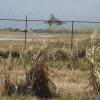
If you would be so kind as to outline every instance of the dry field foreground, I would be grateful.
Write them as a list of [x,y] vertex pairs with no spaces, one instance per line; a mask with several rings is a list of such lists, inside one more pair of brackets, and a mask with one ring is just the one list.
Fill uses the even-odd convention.
[[[78,70],[77,68],[75,69],[71,68],[70,70],[68,67],[70,62],[70,66],[72,64],[74,64],[71,62],[66,61],[68,60],[62,61],[57,60],[59,61],[54,61],[52,62],[48,61],[47,63],[49,70],[49,75],[50,79],[54,82],[57,87],[57,90],[56,90],[60,95],[61,93],[61,97],[56,99],[57,100],[92,100],[91,97],[87,97],[88,94],[90,94],[91,87],[88,87],[89,83],[89,74],[88,70],[86,70],[84,71],[79,68]],[[42,43],[45,42],[44,44],[49,47],[48,51],[49,53],[53,53],[58,50],[63,50],[68,52],[71,50],[70,47],[71,40],[70,39],[71,36],[69,34],[65,35],[66,34],[52,35],[46,35],[48,34],[42,35],[40,34],[39,36],[33,35],[32,36],[32,40],[28,41],[27,42],[27,46],[26,44],[27,51],[34,50],[40,50],[41,48]],[[1,52],[12,51],[21,51],[24,46],[24,41],[20,40],[0,40],[0,50]],[[17,80],[19,80],[23,81],[25,78],[25,71],[22,65],[21,64],[19,68],[18,62],[17,64],[15,60],[13,68],[11,66],[11,69],[7,72],[9,73],[12,80],[16,79],[16,75],[17,76]],[[90,35],[84,34],[75,34],[74,37],[74,46],[76,46],[78,44],[80,48],[85,48],[90,42],[89,43],[90,37]],[[11,97],[7,96],[1,96],[1,100],[36,100],[36,98],[34,97],[32,97],[16,96],[15,95]],[[1,95],[3,90],[4,92],[4,86],[3,88],[4,80],[4,65],[1,59],[0,62],[0,91]],[[100,35],[98,33],[97,38],[97,44],[99,44],[99,39]],[[27,68],[29,71],[30,67],[30,64],[27,64]],[[81,63],[81,67],[85,67],[85,65]],[[7,69],[9,68],[9,64],[6,65]],[[9,62],[9,58],[7,62],[8,64]],[[76,67],[79,65],[75,65]],[[85,98],[84,95],[86,95],[86,96]],[[98,98],[97,100],[99,100]]]

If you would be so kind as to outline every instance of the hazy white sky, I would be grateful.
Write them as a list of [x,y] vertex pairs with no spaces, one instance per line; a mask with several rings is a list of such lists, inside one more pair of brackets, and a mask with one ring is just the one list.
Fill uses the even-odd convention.
[[26,14],[27,16],[28,14],[28,17],[36,19],[44,19],[49,17],[51,13],[53,13],[58,17],[64,19],[71,19],[69,20],[74,19],[78,20],[85,19],[90,19],[88,18],[93,19],[100,20],[100,0],[0,0],[0,18],[6,18],[11,17],[9,18],[15,17],[20,18],[20,17],[24,18]]

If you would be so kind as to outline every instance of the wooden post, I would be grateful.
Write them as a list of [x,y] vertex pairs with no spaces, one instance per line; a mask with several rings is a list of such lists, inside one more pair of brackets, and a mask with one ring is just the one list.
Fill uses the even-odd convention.
[[74,21],[72,21],[72,28],[71,39],[71,51],[73,48],[73,41],[74,29]]
[[27,43],[27,31],[28,33],[27,26],[27,17],[26,15],[26,19],[25,23],[26,21],[25,28],[25,46]]

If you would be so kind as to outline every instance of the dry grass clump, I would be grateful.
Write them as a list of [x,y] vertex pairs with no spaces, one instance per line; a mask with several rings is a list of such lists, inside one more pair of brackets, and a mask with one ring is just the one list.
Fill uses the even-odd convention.
[[100,77],[99,66],[99,62],[95,60],[97,59],[94,58],[97,58],[95,57],[99,55],[95,53],[99,52],[97,51],[98,49],[96,48],[99,48],[95,46],[95,36],[97,32],[94,32],[91,36],[91,48],[89,49],[88,47],[87,52],[87,58],[90,75],[90,79],[89,77],[90,84],[88,85],[92,86],[92,93],[97,95],[100,94]]
[[[24,95],[26,94],[27,95],[33,95],[37,96],[41,98],[49,98],[54,96],[56,89],[56,87],[53,82],[51,82],[48,76],[48,68],[45,64],[44,62],[36,62],[34,66],[35,67],[30,68],[32,69],[27,73],[27,77],[26,82],[24,85],[25,86],[20,86],[19,85],[18,90],[19,95],[20,93]],[[24,92],[22,91],[26,91],[26,93],[24,94]],[[27,90],[23,90],[24,89],[25,89]]]
[[54,54],[54,59],[57,60],[63,60],[61,61],[69,59],[68,55],[66,54],[68,53],[63,50],[57,50]]
[[[14,94],[27,96],[28,95],[32,96],[36,96],[40,98],[51,98],[57,96],[56,93],[56,88],[55,84],[51,81],[48,74],[49,74],[48,71],[48,65],[46,63],[45,54],[47,49],[43,48],[41,49],[34,55],[32,59],[28,59],[26,56],[25,58],[21,53],[20,56],[19,62],[22,63],[22,67],[23,66],[25,71],[25,75],[26,77],[24,81],[23,82],[19,81],[21,80],[11,79],[11,77],[6,77],[9,76],[9,73],[7,73],[7,69],[6,67],[5,76],[5,83],[4,85],[5,89],[4,94],[8,95],[12,95]],[[28,71],[26,67],[27,63],[27,60],[30,60],[31,65],[31,69],[29,70]],[[27,57],[27,51],[27,50],[25,50],[26,54]],[[15,82],[11,80],[16,80]],[[11,55],[10,58],[11,60]],[[4,67],[5,69],[5,66]]]
[[5,79],[4,92],[3,94],[9,95],[9,96],[15,93],[16,93],[17,89],[17,84],[12,81],[8,79]]
[[16,58],[20,57],[20,52],[16,51],[0,51],[0,57],[4,58],[8,58],[10,54],[11,56],[11,57],[15,58],[18,57]]
[[29,95],[36,96],[42,98],[51,98],[56,96],[56,87],[54,83],[49,79],[48,72],[48,68],[44,61],[37,61],[27,74],[26,77],[26,81],[22,83],[15,82],[15,83],[9,79],[9,77],[5,79],[5,89],[4,94],[9,95],[15,94],[22,95]]

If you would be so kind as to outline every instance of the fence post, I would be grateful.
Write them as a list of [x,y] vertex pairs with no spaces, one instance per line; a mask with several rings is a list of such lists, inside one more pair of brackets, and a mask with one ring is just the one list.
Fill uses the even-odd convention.
[[73,48],[73,40],[74,28],[74,21],[72,21],[72,27],[71,38],[71,51]]
[[25,23],[26,21],[25,26],[25,46],[27,42],[27,31],[28,33],[27,26],[27,15],[26,18]]

